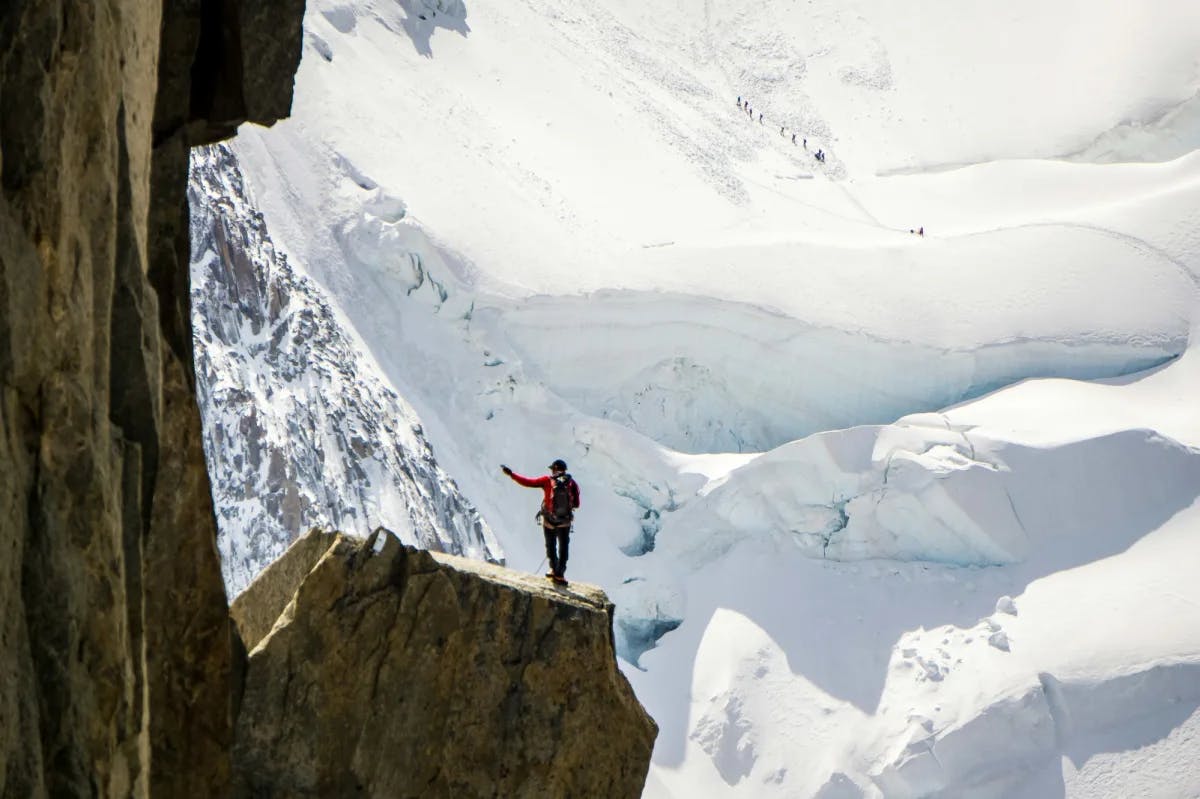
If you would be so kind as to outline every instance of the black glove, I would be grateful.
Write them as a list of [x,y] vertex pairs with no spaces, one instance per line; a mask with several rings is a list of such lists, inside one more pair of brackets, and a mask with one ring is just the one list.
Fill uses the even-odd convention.
[[512,475],[512,471],[509,467],[505,465],[501,465],[501,469],[504,474],[510,476]]

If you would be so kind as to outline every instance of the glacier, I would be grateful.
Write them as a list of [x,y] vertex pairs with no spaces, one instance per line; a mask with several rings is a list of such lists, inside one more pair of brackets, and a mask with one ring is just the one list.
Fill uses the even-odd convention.
[[[542,556],[531,496],[498,474],[501,461],[527,473],[563,456],[585,492],[572,543],[572,578],[602,584],[618,604],[613,630],[627,676],[661,728],[645,797],[1116,797],[1197,793],[1199,598],[1194,583],[1200,441],[1194,408],[1200,263],[1200,152],[1194,150],[1198,8],[1178,0],[1147,8],[1017,0],[1005,12],[948,2],[926,10],[849,1],[645,5],[629,1],[474,4],[311,2],[293,119],[269,131],[246,127],[230,149],[199,154],[192,211],[207,244],[193,255],[198,364],[227,575],[236,587],[304,524],[398,525],[417,541],[534,570]],[[736,108],[739,93],[767,116],[762,125]]]

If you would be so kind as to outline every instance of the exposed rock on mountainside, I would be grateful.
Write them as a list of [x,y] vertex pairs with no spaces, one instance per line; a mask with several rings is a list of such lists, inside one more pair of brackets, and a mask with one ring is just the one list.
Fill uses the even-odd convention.
[[501,550],[489,527],[436,460],[415,411],[388,385],[364,345],[354,340],[319,287],[277,250],[245,184],[236,158],[226,145],[194,149],[189,188],[192,210],[192,298],[198,395],[204,422],[205,446],[218,514],[223,568],[231,595],[243,588],[301,532],[313,526],[338,527],[364,533],[380,524],[395,530],[404,542],[425,548],[502,562]]
[[616,664],[612,642],[612,605],[599,589],[576,583],[565,589],[497,566],[408,548],[388,531],[379,530],[365,541],[313,531],[299,541],[236,600],[232,613],[249,651],[234,752],[235,796],[348,797],[637,797],[641,792],[657,728],[638,703]]
[[221,796],[229,786],[231,635],[215,546],[215,529],[193,386],[188,290],[186,179],[188,147],[230,135],[243,119],[269,124],[288,112],[299,51],[303,0],[266,4],[250,12],[237,0],[6,2],[0,5],[0,701],[0,796]]

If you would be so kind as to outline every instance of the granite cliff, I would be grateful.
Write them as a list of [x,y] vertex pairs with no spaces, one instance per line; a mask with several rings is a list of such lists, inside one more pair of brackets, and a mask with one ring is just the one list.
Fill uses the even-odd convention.
[[491,564],[410,548],[382,528],[365,540],[311,531],[259,576],[235,602],[231,611],[248,650],[234,750],[235,797],[638,797],[641,792],[657,730],[617,667],[612,638],[612,605],[599,589],[576,582],[565,588]]
[[228,793],[233,722],[230,685],[232,638],[214,540],[215,528],[195,398],[189,320],[187,175],[189,147],[230,136],[245,119],[268,125],[288,113],[300,50],[303,0],[262,4],[225,0],[7,0],[0,9],[0,795],[8,797],[69,796],[218,796]]

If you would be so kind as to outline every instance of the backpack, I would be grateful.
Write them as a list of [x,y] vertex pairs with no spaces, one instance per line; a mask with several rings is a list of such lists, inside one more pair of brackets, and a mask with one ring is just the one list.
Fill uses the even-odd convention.
[[549,525],[555,527],[564,527],[570,525],[573,518],[573,505],[571,493],[571,487],[572,479],[569,474],[564,474],[553,477],[552,495],[549,512],[545,514],[545,518]]

